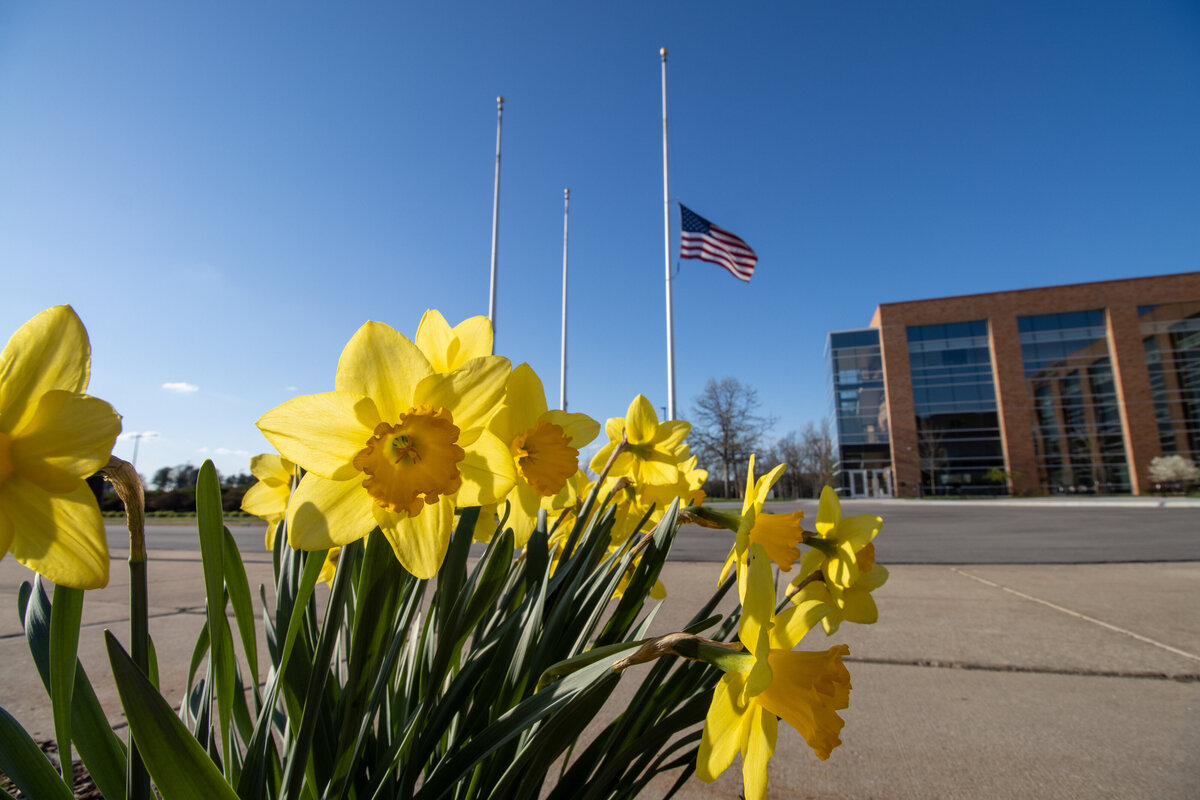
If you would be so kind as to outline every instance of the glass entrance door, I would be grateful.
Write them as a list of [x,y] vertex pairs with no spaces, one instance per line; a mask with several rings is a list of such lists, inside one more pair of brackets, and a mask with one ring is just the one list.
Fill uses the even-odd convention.
[[874,470],[848,470],[850,497],[854,498],[865,497],[892,497],[892,491],[890,470],[884,469],[876,469]]

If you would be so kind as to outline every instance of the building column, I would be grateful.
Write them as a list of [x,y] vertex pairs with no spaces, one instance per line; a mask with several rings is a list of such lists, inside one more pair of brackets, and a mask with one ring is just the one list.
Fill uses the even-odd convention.
[[1037,493],[1040,488],[1033,436],[1032,400],[1027,391],[1016,316],[1010,315],[988,317],[989,341],[1001,438],[1011,493],[1015,496]]
[[1149,476],[1149,461],[1162,454],[1157,424],[1136,305],[1113,305],[1106,309],[1106,326],[1132,492],[1140,494],[1154,491]]
[[880,324],[881,353],[883,366],[895,497],[920,497],[921,471],[911,373],[908,356],[907,330],[905,326]]

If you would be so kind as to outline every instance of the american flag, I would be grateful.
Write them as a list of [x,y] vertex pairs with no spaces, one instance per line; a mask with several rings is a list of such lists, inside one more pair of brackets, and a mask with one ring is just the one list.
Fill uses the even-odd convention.
[[724,268],[741,281],[749,282],[758,259],[756,254],[741,238],[717,226],[680,204],[681,222],[681,258],[694,258],[714,263]]

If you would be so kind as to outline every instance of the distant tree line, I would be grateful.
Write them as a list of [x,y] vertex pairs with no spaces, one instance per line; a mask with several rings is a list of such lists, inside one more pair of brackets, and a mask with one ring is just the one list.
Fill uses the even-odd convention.
[[766,434],[776,420],[760,412],[761,405],[756,390],[731,377],[720,380],[710,379],[701,394],[695,399],[690,418],[693,427],[689,440],[701,466],[709,471],[709,477],[704,489],[709,497],[736,498],[744,496],[747,468],[750,455],[756,455],[756,475],[760,476],[781,462],[787,465],[784,475],[775,485],[776,496],[785,497],[816,497],[824,485],[832,484],[835,460],[831,421],[809,422],[801,432],[792,431],[770,443]]
[[[172,467],[162,467],[156,471],[146,484],[145,493],[147,512],[194,512],[196,508],[195,489],[200,469],[190,462]],[[245,472],[224,476],[218,472],[221,487],[223,508],[226,512],[239,510],[246,490],[258,480]],[[111,487],[106,486],[101,501],[102,511],[122,511],[123,507]]]

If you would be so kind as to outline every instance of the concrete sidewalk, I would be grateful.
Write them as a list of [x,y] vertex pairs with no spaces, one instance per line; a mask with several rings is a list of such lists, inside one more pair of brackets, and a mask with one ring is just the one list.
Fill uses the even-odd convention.
[[[1161,564],[1018,566],[896,566],[877,597],[882,619],[875,626],[846,625],[829,641],[819,630],[803,646],[816,651],[844,641],[850,644],[853,688],[841,745],[827,762],[818,761],[800,737],[784,724],[771,768],[773,798],[998,798],[1192,798],[1200,789],[1200,562]],[[151,629],[158,651],[165,696],[176,703],[183,692],[187,660],[203,618],[203,584],[198,553],[151,553]],[[0,703],[38,739],[53,737],[49,705],[28,654],[15,610],[17,585],[31,574],[9,557],[0,562]],[[110,587],[87,596],[80,655],[111,719],[121,714],[103,651],[102,629],[110,628],[126,641],[126,576],[123,563],[115,561]],[[679,628],[714,585],[718,564],[668,563],[664,577],[670,594],[655,627],[662,632]],[[692,782],[680,796],[688,798],[736,797],[740,789],[740,765],[737,761],[715,785]],[[268,553],[246,554],[252,587],[271,580]],[[627,680],[611,705],[619,709],[633,689]],[[669,781],[652,785],[649,797],[661,796]]]

